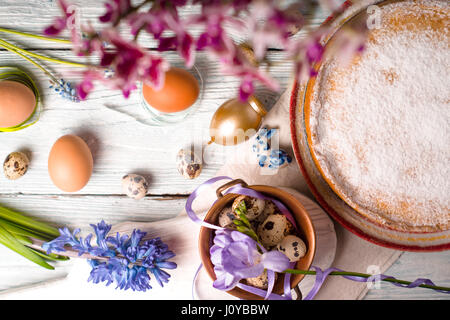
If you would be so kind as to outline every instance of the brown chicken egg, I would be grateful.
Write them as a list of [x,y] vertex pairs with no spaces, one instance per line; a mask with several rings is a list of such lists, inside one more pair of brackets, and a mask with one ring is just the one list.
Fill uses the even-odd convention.
[[5,80],[0,82],[0,128],[7,128],[17,126],[24,122],[32,115],[36,105],[36,98],[32,90],[24,84],[14,81]]
[[92,154],[88,146],[80,137],[73,135],[65,135],[57,140],[51,149],[48,160],[48,171],[51,179],[56,186],[63,191],[68,192],[75,192],[81,190],[88,182],[92,174],[93,166],[93,159]]
[[149,105],[161,112],[170,113],[183,111],[193,105],[199,96],[200,88],[197,80],[189,71],[182,69],[173,67],[168,71],[166,73],[163,87],[159,90],[153,89],[150,85],[143,84],[142,91],[143,97]]

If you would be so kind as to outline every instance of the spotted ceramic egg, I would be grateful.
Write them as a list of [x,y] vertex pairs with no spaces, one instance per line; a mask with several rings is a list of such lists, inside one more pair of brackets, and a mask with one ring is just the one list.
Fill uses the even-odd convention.
[[253,220],[259,216],[263,211],[265,207],[265,200],[251,197],[243,195],[241,195],[236,198],[233,203],[232,208],[233,211],[236,217],[239,217],[238,213],[236,213],[236,209],[239,208],[240,205],[242,201],[245,203],[246,212],[246,216],[249,221]]
[[259,226],[257,232],[260,239],[263,245],[267,248],[273,247],[279,243],[284,237],[288,235],[294,231],[293,225],[289,221],[283,214],[272,214]]
[[234,226],[233,219],[234,221],[236,217],[234,215],[231,207],[227,207],[223,209],[219,214],[218,220],[219,226],[224,227],[232,227]]
[[200,174],[202,170],[203,166],[202,161],[193,151],[181,149],[178,153],[176,158],[177,168],[180,173],[184,177],[188,179],[193,179],[197,178]]
[[27,172],[29,165],[29,159],[24,153],[20,152],[13,152],[7,156],[3,164],[4,173],[7,178],[11,180],[15,180],[23,176]]
[[129,197],[137,200],[141,199],[146,195],[148,188],[148,184],[145,178],[139,175],[135,174],[126,174],[122,179],[122,188],[124,193]]
[[299,260],[303,257],[305,256],[307,250],[304,241],[298,237],[294,235],[287,235],[277,246],[277,250],[283,253],[288,257],[291,262],[295,262]]
[[[265,271],[258,276],[259,277],[247,278],[245,279],[246,283],[251,286],[261,289],[267,289],[268,287],[268,277],[267,270],[263,270]],[[275,272],[275,280],[276,282],[277,275]]]

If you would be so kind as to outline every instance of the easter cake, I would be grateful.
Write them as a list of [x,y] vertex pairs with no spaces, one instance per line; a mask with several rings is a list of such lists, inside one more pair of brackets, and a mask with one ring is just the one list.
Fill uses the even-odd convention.
[[397,231],[432,232],[450,229],[450,147],[450,92],[448,88],[450,81],[450,41],[449,26],[450,6],[448,1],[430,0],[406,0],[384,2],[377,5],[378,26],[369,30],[364,52],[343,65],[335,56],[326,57],[319,67],[317,76],[309,81],[306,92],[304,105],[305,123],[309,146],[314,163],[327,183],[339,197],[367,220]]

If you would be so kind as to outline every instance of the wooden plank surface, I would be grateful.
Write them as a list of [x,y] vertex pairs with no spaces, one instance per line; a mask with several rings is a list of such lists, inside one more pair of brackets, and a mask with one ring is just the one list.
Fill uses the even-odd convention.
[[[16,65],[28,70],[37,81],[43,94],[44,111],[38,124],[20,132],[0,134],[0,160],[13,151],[19,150],[27,152],[32,160],[29,172],[22,178],[16,181],[9,181],[0,174],[0,203],[22,211],[39,219],[57,225],[85,228],[101,219],[113,224],[123,221],[153,221],[174,217],[183,209],[186,198],[198,184],[213,176],[226,160],[227,154],[232,149],[211,145],[204,150],[207,162],[201,176],[193,181],[186,180],[177,173],[175,162],[175,156],[179,149],[193,143],[200,145],[208,141],[208,126],[214,111],[224,102],[236,94],[239,83],[238,79],[222,76],[218,65],[203,54],[198,54],[196,65],[204,78],[205,90],[198,110],[182,124],[172,127],[156,127],[149,124],[149,117],[140,104],[139,92],[134,92],[129,99],[122,98],[121,93],[99,85],[87,101],[75,104],[61,99],[47,87],[47,80],[41,72],[20,58],[4,50],[0,50],[1,65]],[[72,194],[63,193],[51,184],[47,171],[47,159],[49,150],[58,137],[70,133],[78,134],[86,140],[93,152],[95,160],[94,173],[88,185],[79,192]],[[54,1],[28,0],[0,0],[0,27],[16,28],[20,30],[38,32],[51,22],[58,11]],[[428,254],[406,253],[393,265],[388,274],[404,279],[413,280],[419,277],[430,277],[439,285],[450,285],[450,252]],[[56,273],[41,270],[22,258],[2,247],[0,251],[0,291],[65,275],[65,267],[61,266]],[[70,60],[77,60],[67,45],[18,37],[0,33],[0,37],[36,52]],[[449,296],[422,289],[409,290],[388,285],[369,291],[367,299],[445,299]],[[143,200],[133,201],[122,194],[120,180],[123,175],[132,172],[146,176],[150,184],[149,193]],[[285,90],[290,80],[292,64],[284,61],[284,53],[273,49],[269,55],[276,64],[271,73]],[[75,1],[82,9],[82,17],[99,25],[95,18],[105,10],[97,1]],[[75,83],[81,78],[69,67],[46,63],[57,74]],[[269,110],[281,93],[271,92],[263,88],[257,88],[257,95]],[[308,15],[309,29],[321,23],[328,13],[318,10],[311,10]],[[151,48],[155,44],[149,39],[143,38],[145,45]],[[168,59],[173,62],[180,61],[174,55],[167,55]],[[190,8],[184,14],[195,12],[196,8]],[[297,36],[302,38],[304,31]]]

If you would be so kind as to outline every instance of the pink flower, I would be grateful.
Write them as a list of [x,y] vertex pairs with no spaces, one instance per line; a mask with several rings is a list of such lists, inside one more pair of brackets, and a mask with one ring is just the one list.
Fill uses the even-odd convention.
[[159,39],[164,31],[167,27],[163,14],[165,13],[160,10],[150,10],[147,12],[140,12],[132,14],[129,19],[129,24],[131,28],[131,33],[135,36],[139,31],[143,29],[154,36],[155,39]]
[[[99,20],[104,23],[101,30],[96,30],[89,24],[81,24],[76,13],[76,7],[70,5],[64,0],[58,0],[63,13],[62,17],[56,18],[51,26],[45,29],[45,34],[56,35],[66,29],[70,30],[74,51],[80,55],[98,55],[101,68],[92,68],[83,73],[85,77],[79,87],[80,95],[85,98],[93,88],[95,81],[107,82],[111,87],[120,89],[126,97],[136,86],[136,82],[141,81],[158,88],[162,85],[165,71],[169,70],[169,65],[164,59],[138,44],[138,33],[147,31],[157,42],[157,50],[162,51],[174,50],[183,58],[187,67],[191,67],[194,63],[197,49],[205,51],[217,59],[224,74],[234,76],[240,79],[239,96],[241,100],[247,100],[253,93],[258,82],[272,90],[279,90],[279,83],[258,66],[266,61],[268,49],[276,45],[287,52],[289,57],[294,60],[294,72],[297,79],[304,80],[315,74],[314,65],[327,54],[321,40],[327,29],[323,28],[314,31],[305,39],[292,38],[291,34],[303,26],[304,20],[297,3],[284,8],[281,2],[273,0],[180,0],[165,0],[141,1],[136,4],[130,0],[106,0],[105,6],[106,10]],[[338,42],[339,53],[348,56],[361,49],[364,37],[360,31],[355,29],[353,34],[349,33]],[[244,34],[249,34],[255,59],[251,61],[229,34],[229,28]],[[200,13],[188,16],[179,15],[179,10],[189,3],[200,6]],[[125,23],[131,27],[131,39],[120,36],[118,28]],[[203,28],[199,36],[194,36],[189,29],[193,26]],[[113,76],[105,79],[102,68],[113,70]],[[335,11],[337,0],[324,0]]]
[[69,10],[69,5],[63,0],[58,0],[59,5],[62,10],[64,16],[55,18],[53,24],[44,29],[44,34],[51,36],[55,36],[59,34],[64,30],[67,28],[67,23],[69,19],[70,18],[74,15],[74,11],[73,10]]
[[283,48],[287,47],[289,43],[289,39],[292,29],[297,27],[303,25],[304,21],[303,17],[300,13],[298,6],[291,6],[284,10],[277,8],[272,1],[259,1],[254,4],[252,14],[249,19],[249,30],[252,40],[253,48],[257,59],[262,59],[265,55],[268,48],[275,45],[279,45]]
[[131,4],[130,0],[110,0],[104,4],[107,10],[105,14],[103,16],[99,17],[99,20],[104,23],[111,22],[116,23],[119,19],[119,18],[131,8]]

